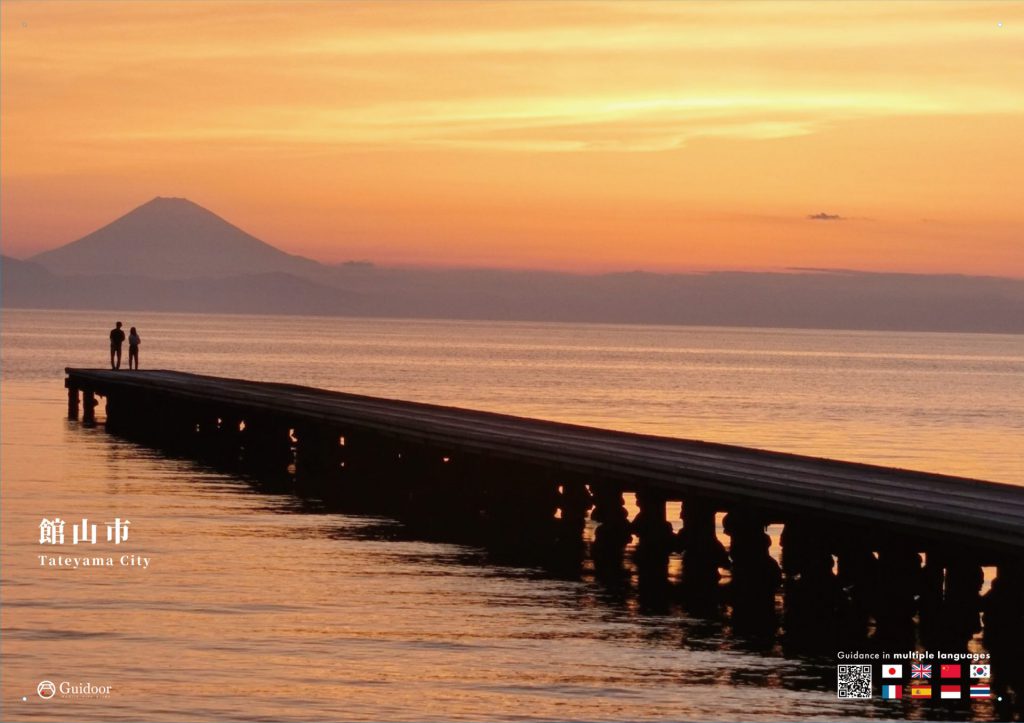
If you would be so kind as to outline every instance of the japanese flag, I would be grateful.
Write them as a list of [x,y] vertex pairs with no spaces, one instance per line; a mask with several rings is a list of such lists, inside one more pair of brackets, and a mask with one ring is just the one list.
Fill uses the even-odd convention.
[[903,668],[902,664],[884,664],[882,667],[882,678],[899,678],[903,677]]

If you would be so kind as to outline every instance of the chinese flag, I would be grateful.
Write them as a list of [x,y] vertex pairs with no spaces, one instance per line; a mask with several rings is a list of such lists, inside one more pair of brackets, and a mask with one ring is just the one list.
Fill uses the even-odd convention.
[[940,676],[943,678],[959,678],[961,675],[961,664],[942,664],[940,670]]

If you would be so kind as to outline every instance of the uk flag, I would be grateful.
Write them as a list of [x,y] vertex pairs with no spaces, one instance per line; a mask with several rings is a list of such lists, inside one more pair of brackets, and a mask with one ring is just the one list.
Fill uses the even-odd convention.
[[926,679],[930,679],[932,676],[932,665],[928,664],[911,664],[911,678]]

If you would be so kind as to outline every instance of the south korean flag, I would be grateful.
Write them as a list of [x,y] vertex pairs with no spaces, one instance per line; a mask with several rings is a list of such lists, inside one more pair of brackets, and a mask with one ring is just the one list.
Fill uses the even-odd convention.
[[991,666],[987,664],[972,664],[970,667],[970,678],[989,678],[991,674]]

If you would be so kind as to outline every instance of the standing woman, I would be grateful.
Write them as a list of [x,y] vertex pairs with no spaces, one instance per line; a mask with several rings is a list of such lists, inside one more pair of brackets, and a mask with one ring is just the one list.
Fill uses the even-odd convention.
[[131,329],[128,337],[129,347],[128,354],[129,370],[133,369],[138,370],[139,366],[139,347],[141,339],[134,325]]

